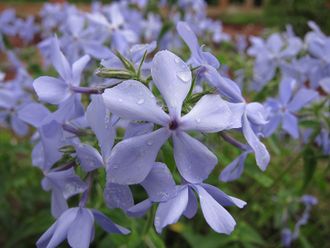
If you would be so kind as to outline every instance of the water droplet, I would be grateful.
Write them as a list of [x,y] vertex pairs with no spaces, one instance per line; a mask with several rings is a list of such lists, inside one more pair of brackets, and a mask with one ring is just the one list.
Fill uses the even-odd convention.
[[118,169],[119,168],[119,164],[113,164],[112,168],[114,169]]
[[151,146],[153,143],[150,139],[147,143],[148,146]]
[[180,63],[180,59],[177,57],[175,57],[174,61],[175,59],[175,63],[178,63],[176,64]]
[[199,122],[200,124],[201,120],[200,118],[196,118],[195,120],[198,124]]
[[141,98],[141,99],[138,100],[137,103],[139,105],[143,104],[145,101],[145,100]]
[[119,102],[123,102],[123,101],[120,97],[118,100]]
[[187,70],[188,71],[185,71],[177,72],[177,76],[182,82],[187,83],[190,81],[191,77],[191,72]]

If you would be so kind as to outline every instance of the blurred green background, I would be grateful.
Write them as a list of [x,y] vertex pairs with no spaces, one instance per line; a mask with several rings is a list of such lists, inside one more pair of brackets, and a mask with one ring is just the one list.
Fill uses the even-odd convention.
[[[246,170],[240,180],[229,183],[220,183],[217,178],[221,170],[239,154],[238,150],[224,143],[217,134],[208,136],[207,144],[219,157],[219,164],[208,182],[217,186],[227,193],[247,201],[247,205],[244,209],[230,208],[229,211],[237,221],[237,227],[231,236],[217,234],[209,228],[199,210],[198,214],[192,221],[182,217],[179,223],[169,227],[160,235],[156,234],[151,222],[151,215],[133,220],[127,217],[119,210],[110,210],[106,208],[102,196],[102,188],[104,184],[104,175],[100,172],[98,183],[89,206],[101,209],[115,221],[133,231],[130,236],[108,235],[98,228],[92,247],[175,247],[209,248],[226,247],[243,248],[264,247],[281,247],[280,238],[282,216],[287,214],[289,218],[288,225],[292,228],[304,210],[298,199],[304,194],[312,194],[318,198],[319,204],[314,207],[308,224],[302,227],[300,236],[293,246],[306,248],[315,247],[330,248],[330,216],[329,211],[330,187],[329,158],[322,155],[320,151],[314,144],[309,144],[300,152],[301,143],[285,138],[272,137],[265,142],[273,158],[265,174],[255,166],[254,156],[250,155],[246,163]],[[31,167],[30,154],[32,147],[27,138],[23,139],[17,137],[8,130],[0,129],[0,247],[9,248],[19,248],[34,247],[35,241],[54,221],[50,214],[50,194],[42,190],[40,183],[43,176],[39,169]],[[327,34],[330,30],[329,1],[321,0],[280,0],[258,1],[252,9],[245,10],[240,7],[241,1],[236,0],[233,8],[221,13],[220,18],[225,24],[246,26],[252,24],[269,27],[273,30],[280,30],[288,23],[293,24],[296,32],[303,35],[308,29],[306,21],[315,20]],[[226,64],[232,69],[251,69],[253,62],[238,56],[231,45],[228,44],[214,50],[222,64]],[[269,84],[263,93],[255,95],[248,94],[248,98],[263,101],[267,93],[274,94],[277,90],[277,84],[274,82]],[[165,146],[159,156],[170,166],[174,167],[170,146]],[[30,63],[34,78],[41,75],[38,65]],[[44,2],[35,0],[29,1],[6,0],[6,4],[19,2],[28,4],[32,2]],[[137,200],[143,200],[144,194],[136,187]],[[73,3],[90,1],[69,1]],[[62,247],[68,247],[65,243]],[[29,57],[23,58],[28,61]]]

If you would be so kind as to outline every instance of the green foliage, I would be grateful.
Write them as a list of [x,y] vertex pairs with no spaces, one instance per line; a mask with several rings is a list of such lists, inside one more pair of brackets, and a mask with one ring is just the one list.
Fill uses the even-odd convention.
[[306,26],[307,21],[312,20],[316,22],[322,28],[320,29],[327,33],[330,33],[330,8],[329,1],[325,0],[268,0],[266,5],[265,14],[265,20],[267,25],[278,25],[283,28],[288,23],[293,25],[294,29],[298,34],[302,34],[306,33],[309,29],[307,25]]

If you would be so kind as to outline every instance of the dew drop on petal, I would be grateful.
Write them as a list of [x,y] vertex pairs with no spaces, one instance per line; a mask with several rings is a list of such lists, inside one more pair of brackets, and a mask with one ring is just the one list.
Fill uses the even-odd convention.
[[200,124],[201,120],[200,118],[196,118],[195,120],[198,124],[199,122]]
[[143,103],[146,101],[142,98],[138,100],[137,103],[139,105],[143,104]]
[[175,59],[175,63],[178,63],[176,64],[180,63],[180,59],[177,57],[175,57],[174,61]]
[[191,78],[191,74],[190,71],[180,71],[182,72],[177,72],[177,76],[183,83],[187,83],[189,82]]

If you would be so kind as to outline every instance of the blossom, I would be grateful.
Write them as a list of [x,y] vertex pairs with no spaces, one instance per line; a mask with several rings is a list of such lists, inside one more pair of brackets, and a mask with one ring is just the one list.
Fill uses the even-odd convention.
[[40,100],[50,103],[54,104],[58,104],[68,99],[72,95],[74,94],[74,89],[80,85],[81,75],[82,71],[89,61],[90,57],[86,55],[82,57],[70,66],[68,61],[60,50],[57,38],[55,37],[52,42],[52,51],[51,55],[52,63],[56,70],[59,74],[61,78],[56,78],[47,76],[43,76],[38,78],[33,81],[33,86]]
[[58,217],[68,208],[66,200],[72,196],[84,192],[87,188],[87,184],[82,181],[74,172],[74,168],[70,168],[66,170],[59,170],[61,171],[54,170],[47,173],[46,174],[42,181],[42,186],[44,190],[48,191],[52,191],[51,202],[51,212],[54,217]]
[[318,93],[313,90],[307,89],[302,87],[295,92],[296,82],[294,79],[285,77],[281,81],[279,91],[279,99],[270,99],[266,102],[266,106],[270,112],[270,118],[269,123],[264,126],[264,134],[269,137],[275,131],[278,126],[282,123],[282,128],[287,132],[294,138],[297,139],[299,135],[298,119],[295,114],[298,111],[317,97]]
[[57,247],[63,240],[67,239],[70,246],[74,248],[88,248],[94,237],[94,220],[99,225],[107,232],[111,233],[124,234],[128,234],[129,230],[114,223],[107,217],[102,213],[94,209],[89,209],[81,207],[76,207],[74,208],[70,208],[65,211],[61,215],[56,221],[39,239],[36,244],[38,248],[53,248]]
[[230,111],[226,103],[217,95],[204,95],[189,113],[181,117],[182,105],[191,87],[191,71],[179,57],[168,51],[162,51],[155,54],[151,71],[154,83],[163,96],[170,114],[165,113],[158,105],[154,96],[149,89],[139,82],[132,80],[126,81],[110,89],[105,90],[103,97],[106,105],[112,113],[125,119],[151,122],[163,126],[153,132],[123,140],[114,147],[107,164],[108,178],[110,182],[122,184],[132,184],[142,182],[150,171],[160,148],[171,135],[173,139],[174,155],[179,172],[188,182],[200,182],[206,178],[217,163],[217,158],[200,142],[185,132],[192,130],[207,132],[217,132],[223,130],[231,125]]
[[246,203],[243,201],[234,197],[229,196],[217,188],[211,185],[203,183],[197,184],[186,184],[177,186],[177,195],[173,198],[166,202],[160,203],[157,209],[154,222],[155,228],[159,234],[165,226],[176,223],[182,214],[188,218],[192,218],[196,214],[198,206],[196,197],[193,191],[195,191],[199,197],[201,208],[205,219],[211,228],[218,233],[230,234],[234,229],[236,222],[223,206],[232,206],[234,205],[240,208],[244,207]]
[[260,90],[266,83],[272,79],[275,75],[276,68],[282,64],[286,60],[291,58],[297,54],[301,50],[302,46],[302,42],[299,38],[295,37],[289,37],[285,40],[279,33],[272,34],[265,42],[262,38],[256,37],[251,37],[250,39],[252,46],[248,49],[247,53],[251,56],[256,58],[254,66],[254,76],[255,86],[256,90]]

